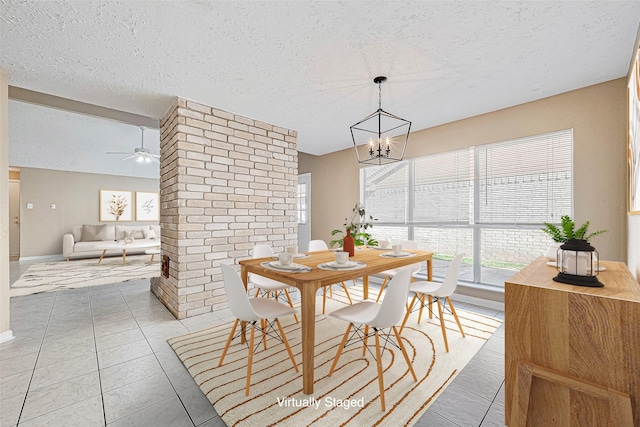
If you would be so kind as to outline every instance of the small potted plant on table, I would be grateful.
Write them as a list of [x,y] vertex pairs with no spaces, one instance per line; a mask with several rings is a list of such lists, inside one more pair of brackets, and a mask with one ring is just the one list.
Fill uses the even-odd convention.
[[335,229],[331,231],[332,236],[338,236],[339,238],[335,239],[330,242],[330,247],[332,248],[337,245],[342,246],[345,251],[350,252],[350,256],[353,256],[352,249],[349,240],[352,237],[354,246],[377,245],[377,242],[367,230],[373,227],[373,221],[377,220],[370,214],[368,220],[367,219],[364,207],[358,202],[352,210],[353,212],[351,219],[345,218],[344,229]]

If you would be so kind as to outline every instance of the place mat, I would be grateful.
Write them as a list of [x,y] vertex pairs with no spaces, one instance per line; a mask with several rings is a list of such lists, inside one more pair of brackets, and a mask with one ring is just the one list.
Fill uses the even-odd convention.
[[271,264],[271,262],[264,262],[259,264],[264,268],[271,270],[280,272],[297,273],[308,272],[312,271],[312,267],[294,263],[291,264],[291,266],[296,268],[280,268]]
[[381,257],[390,258],[403,258],[412,257],[416,255],[415,253],[411,253],[407,252],[399,254],[394,254],[390,252],[386,252],[388,253],[384,253],[380,254]]
[[318,265],[317,268],[321,270],[330,271],[346,271],[362,269],[362,268],[366,267],[366,264],[361,262],[355,262],[355,265],[354,265],[350,267],[336,267],[329,265],[331,263],[323,263]]

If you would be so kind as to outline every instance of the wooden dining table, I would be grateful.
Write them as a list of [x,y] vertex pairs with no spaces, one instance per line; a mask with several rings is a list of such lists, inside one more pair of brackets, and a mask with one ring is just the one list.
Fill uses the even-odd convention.
[[363,284],[364,299],[368,298],[369,275],[373,275],[384,271],[426,261],[428,281],[432,279],[432,260],[433,252],[419,251],[408,251],[416,255],[405,257],[384,257],[380,255],[385,251],[367,248],[356,251],[354,255],[350,260],[366,264],[363,268],[352,270],[340,270],[330,271],[318,269],[318,265],[335,260],[334,252],[328,251],[308,252],[309,257],[295,259],[294,263],[312,267],[312,271],[296,273],[285,271],[277,271],[260,266],[266,261],[273,261],[273,258],[263,258],[249,259],[240,261],[242,280],[247,288],[249,273],[260,275],[286,284],[299,289],[301,296],[301,330],[303,377],[303,392],[308,395],[313,393],[314,385],[315,316],[316,312],[316,292],[321,288],[345,281],[362,278]]

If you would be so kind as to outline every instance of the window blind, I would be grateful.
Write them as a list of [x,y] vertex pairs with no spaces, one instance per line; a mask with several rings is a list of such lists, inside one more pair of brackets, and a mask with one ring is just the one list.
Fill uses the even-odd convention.
[[559,222],[562,215],[571,214],[572,196],[572,147],[573,133],[570,129],[551,133],[475,147],[479,188],[476,223],[506,224],[539,224],[543,222]]
[[379,222],[386,223],[405,223],[407,219],[408,193],[408,177],[409,165],[407,161],[379,166],[374,166],[361,169],[362,196],[362,200],[366,210],[375,216]]
[[413,216],[413,222],[464,223],[469,223],[471,218],[473,197],[472,191],[473,175],[472,171],[473,163],[472,149],[462,149],[414,159]]

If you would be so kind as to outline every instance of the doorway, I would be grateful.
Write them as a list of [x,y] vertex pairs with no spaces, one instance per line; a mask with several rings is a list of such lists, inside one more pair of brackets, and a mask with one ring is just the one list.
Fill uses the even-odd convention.
[[309,243],[311,239],[311,173],[306,173],[298,176],[297,207],[298,237],[298,247],[300,252],[307,251]]
[[17,261],[20,257],[20,180],[10,179],[9,182],[9,213],[10,217],[9,236],[9,249],[10,261]]

